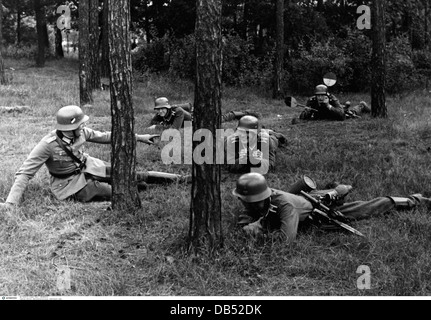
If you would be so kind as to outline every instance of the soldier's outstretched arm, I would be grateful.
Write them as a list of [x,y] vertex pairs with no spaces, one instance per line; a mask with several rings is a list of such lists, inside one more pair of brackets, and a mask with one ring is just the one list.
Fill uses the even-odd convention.
[[20,168],[15,175],[15,180],[13,185],[5,202],[14,205],[18,205],[25,190],[29,182],[34,176],[46,161],[50,158],[51,154],[51,150],[48,143],[42,140],[31,152]]

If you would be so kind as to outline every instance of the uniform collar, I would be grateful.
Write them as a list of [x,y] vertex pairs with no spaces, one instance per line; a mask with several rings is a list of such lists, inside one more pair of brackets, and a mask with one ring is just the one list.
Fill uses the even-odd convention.
[[69,138],[64,135],[62,131],[57,130],[56,135],[57,133],[57,135],[62,141],[68,145],[72,145],[74,143],[74,139],[73,138]]

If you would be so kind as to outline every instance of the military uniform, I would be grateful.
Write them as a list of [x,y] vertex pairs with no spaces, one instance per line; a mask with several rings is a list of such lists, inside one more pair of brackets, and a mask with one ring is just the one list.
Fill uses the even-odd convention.
[[[283,237],[289,242],[293,242],[296,237],[299,224],[305,221],[313,210],[313,206],[308,200],[301,196],[274,189],[271,189],[270,202],[268,211],[264,214],[246,209],[243,213],[239,215],[239,223],[242,225],[248,225],[252,224],[254,230],[254,234],[258,233],[267,232],[279,233]],[[354,220],[367,218],[373,215],[382,214],[399,207],[396,198],[390,197],[380,197],[367,201],[357,201],[343,204],[335,208],[343,214],[346,218],[355,219]],[[425,204],[431,207],[431,200],[420,195],[414,195],[408,198],[401,198],[410,201],[401,207],[410,209],[420,204]]]
[[[265,174],[269,171],[275,169],[276,154],[276,150],[279,146],[279,142],[275,134],[268,130],[260,130],[257,134],[256,142],[254,145],[244,144],[241,140],[239,134],[236,132],[227,138],[225,144],[225,150],[226,162],[229,172],[238,173],[245,173],[249,172],[253,169],[254,172]],[[245,163],[241,163],[240,158],[240,152],[245,149],[247,150],[247,155]],[[256,151],[259,151],[263,154],[261,159],[255,157]]]
[[111,133],[95,131],[89,128],[84,128],[80,137],[70,143],[68,147],[76,157],[85,163],[85,169],[80,170],[78,165],[60,146],[56,140],[57,135],[55,130],[46,135],[35,147],[15,175],[15,182],[11,189],[6,202],[17,205],[21,198],[30,179],[31,180],[44,163],[51,174],[50,182],[50,186],[53,193],[59,200],[64,200],[76,194],[87,185],[86,174],[107,178],[110,173],[106,171],[110,164],[103,161],[89,156],[83,152],[83,145],[86,141],[103,144],[109,144],[111,141]]
[[345,120],[345,115],[344,110],[339,101],[336,97],[331,94],[328,94],[330,109],[328,109],[326,105],[320,104],[315,95],[307,100],[306,106],[311,108],[317,110],[317,112],[307,109],[300,114],[299,119],[304,120],[337,120],[341,121]]

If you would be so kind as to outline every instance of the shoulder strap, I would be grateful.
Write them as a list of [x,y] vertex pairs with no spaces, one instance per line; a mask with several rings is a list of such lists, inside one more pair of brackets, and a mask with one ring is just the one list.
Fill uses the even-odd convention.
[[65,146],[63,142],[59,136],[59,132],[57,132],[56,136],[56,140],[61,148],[66,152],[68,156],[72,158],[72,160],[79,164],[79,168],[81,169],[85,167],[85,163],[83,162],[73,154],[73,152]]

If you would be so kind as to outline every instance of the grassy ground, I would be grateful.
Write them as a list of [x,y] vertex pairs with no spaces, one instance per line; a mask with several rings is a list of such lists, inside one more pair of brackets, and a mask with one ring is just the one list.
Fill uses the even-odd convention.
[[[141,194],[143,207],[139,215],[120,214],[105,210],[110,203],[82,204],[57,201],[49,191],[47,169],[43,167],[29,185],[20,208],[13,213],[15,218],[8,218],[0,214],[0,295],[43,296],[61,295],[72,296],[167,296],[362,296],[429,295],[431,291],[430,250],[431,215],[423,207],[407,212],[393,212],[352,224],[369,238],[365,242],[354,235],[310,229],[301,230],[297,242],[291,246],[269,242],[252,244],[235,228],[233,215],[241,207],[231,194],[237,176],[223,175],[223,216],[225,247],[211,260],[186,255],[183,249],[188,228],[190,186],[178,185],[158,187]],[[285,189],[304,174],[313,178],[321,187],[334,180],[353,185],[354,189],[347,200],[364,200],[383,195],[405,195],[417,192],[430,196],[431,166],[430,94],[416,93],[399,97],[388,97],[389,120],[382,120],[366,118],[341,122],[319,122],[290,125],[291,119],[302,110],[285,108],[284,103],[256,94],[250,89],[237,90],[225,88],[223,110],[254,109],[262,113],[264,126],[283,132],[289,139],[288,146],[279,150],[277,172],[267,175],[271,187]],[[0,114],[0,152],[2,156],[0,171],[0,198],[4,201],[13,183],[14,174],[33,147],[45,134],[54,128],[54,114],[60,106],[79,103],[77,63],[73,61],[48,62],[45,69],[35,69],[29,61],[8,61],[5,66],[16,68],[13,85],[0,88],[0,106],[29,105],[33,111],[28,114]],[[145,77],[135,84],[136,131],[142,133],[151,116],[153,96],[165,95],[177,103],[193,101],[193,85],[187,82],[171,82],[159,77]],[[191,172],[187,165],[164,165],[160,160],[160,146],[144,146],[138,145],[138,169],[157,170],[171,172]],[[91,119],[89,126],[99,130],[110,130],[110,113],[109,92],[97,92],[93,107],[84,107]],[[371,269],[371,289],[362,291],[357,288],[358,268],[363,264]],[[110,157],[109,147],[89,144],[86,152],[108,161]],[[71,269],[71,285],[69,290],[61,290],[57,282],[64,267]],[[367,95],[338,95],[341,101],[370,101]]]

